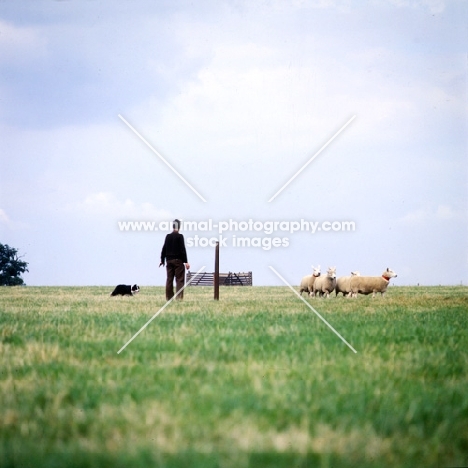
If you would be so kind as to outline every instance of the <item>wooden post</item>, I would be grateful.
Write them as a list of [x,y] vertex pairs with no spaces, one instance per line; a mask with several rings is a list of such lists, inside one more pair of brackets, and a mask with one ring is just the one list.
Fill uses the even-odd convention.
[[219,242],[216,242],[215,253],[215,263],[214,282],[214,300],[219,300]]

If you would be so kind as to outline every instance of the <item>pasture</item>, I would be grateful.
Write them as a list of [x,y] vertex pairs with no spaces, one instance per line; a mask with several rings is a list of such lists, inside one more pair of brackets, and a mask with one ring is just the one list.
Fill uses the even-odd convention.
[[143,287],[137,297],[108,297],[112,287],[17,287],[0,289],[0,466],[5,467],[198,467],[203,468],[260,467],[444,467],[468,465],[468,287],[402,287],[390,286],[386,298],[376,297],[313,299],[308,300],[357,351],[356,355],[286,287],[221,287],[219,303],[212,300],[212,287],[188,287],[183,303],[173,303],[144,330],[120,355],[116,353],[165,302],[163,287]]

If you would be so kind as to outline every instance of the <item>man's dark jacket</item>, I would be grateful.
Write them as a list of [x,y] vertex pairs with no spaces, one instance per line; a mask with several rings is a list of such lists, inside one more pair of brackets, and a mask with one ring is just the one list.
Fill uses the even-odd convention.
[[188,263],[187,256],[183,235],[176,231],[174,231],[167,235],[161,253],[161,263],[164,264],[166,260],[170,260],[179,259],[184,263]]

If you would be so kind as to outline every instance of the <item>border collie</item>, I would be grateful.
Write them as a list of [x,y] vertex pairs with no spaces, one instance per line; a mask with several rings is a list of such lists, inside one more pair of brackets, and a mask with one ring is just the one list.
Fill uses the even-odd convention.
[[118,284],[110,295],[113,296],[120,295],[124,296],[125,295],[129,295],[133,296],[134,295],[140,291],[140,287],[138,285],[134,284],[133,286],[120,284],[119,286]]

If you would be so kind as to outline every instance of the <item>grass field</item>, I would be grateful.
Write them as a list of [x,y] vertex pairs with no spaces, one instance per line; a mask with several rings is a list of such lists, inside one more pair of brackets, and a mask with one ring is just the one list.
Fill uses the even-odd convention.
[[365,297],[309,300],[357,351],[356,355],[285,287],[221,288],[221,302],[212,301],[212,288],[189,287],[184,302],[172,304],[119,355],[118,351],[165,302],[162,287],[143,288],[137,297],[109,298],[110,287],[24,287],[0,288],[0,466],[5,467],[225,467],[444,467],[468,465],[468,287],[390,287],[386,299]]

